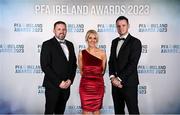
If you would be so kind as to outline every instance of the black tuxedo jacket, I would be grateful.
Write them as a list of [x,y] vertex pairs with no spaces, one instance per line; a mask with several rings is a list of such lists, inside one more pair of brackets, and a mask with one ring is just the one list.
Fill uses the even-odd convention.
[[118,54],[118,58],[116,55],[116,50],[119,38],[115,38],[112,42],[111,46],[111,50],[109,60],[109,75],[115,75],[115,77],[119,77],[121,79],[124,86],[137,86],[139,83],[137,68],[138,62],[141,54],[142,46],[140,40],[134,37],[129,34],[122,45]]
[[43,82],[43,86],[48,88],[58,88],[59,90],[59,84],[64,80],[70,79],[72,84],[75,76],[77,66],[76,61],[76,57],[73,44],[70,41],[66,40],[65,39],[69,52],[69,61],[67,60],[62,48],[61,47],[59,43],[55,37],[53,37],[53,38],[44,42],[43,42],[41,51],[40,60],[42,70],[45,74],[44,80]]

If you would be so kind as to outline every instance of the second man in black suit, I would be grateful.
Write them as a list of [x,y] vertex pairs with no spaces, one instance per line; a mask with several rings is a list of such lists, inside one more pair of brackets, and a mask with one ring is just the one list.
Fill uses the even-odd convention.
[[53,31],[55,35],[53,38],[44,42],[43,43],[41,51],[40,60],[42,70],[45,74],[44,78],[43,85],[45,88],[45,96],[46,100],[45,107],[45,114],[54,114],[52,113],[59,114],[64,114],[65,109],[67,100],[69,99],[70,93],[70,87],[73,82],[75,75],[77,66],[76,62],[76,58],[73,43],[65,39],[67,31],[66,25],[64,21],[59,21],[54,24],[54,29]]
[[116,23],[117,31],[119,35],[119,37],[115,38],[112,42],[111,46],[111,50],[109,60],[109,73],[112,85],[112,94],[114,105],[115,114],[125,114],[125,105],[126,103],[127,107],[129,114],[139,114],[138,101],[138,84],[139,84],[137,68],[138,62],[141,54],[142,46],[140,40],[130,35],[128,31],[129,27],[129,22],[127,18],[123,16],[121,16],[117,18]]

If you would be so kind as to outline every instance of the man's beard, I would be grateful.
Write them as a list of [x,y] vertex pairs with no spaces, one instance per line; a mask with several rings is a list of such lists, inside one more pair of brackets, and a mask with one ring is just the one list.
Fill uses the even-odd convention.
[[65,35],[59,35],[58,38],[62,40],[65,38]]

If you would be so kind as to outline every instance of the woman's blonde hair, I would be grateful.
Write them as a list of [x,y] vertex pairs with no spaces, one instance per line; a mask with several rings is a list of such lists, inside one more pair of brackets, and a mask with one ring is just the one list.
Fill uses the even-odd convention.
[[97,40],[97,43],[99,41],[99,37],[97,32],[94,30],[91,30],[87,31],[85,38],[85,41],[87,41],[90,35],[90,34],[94,34]]

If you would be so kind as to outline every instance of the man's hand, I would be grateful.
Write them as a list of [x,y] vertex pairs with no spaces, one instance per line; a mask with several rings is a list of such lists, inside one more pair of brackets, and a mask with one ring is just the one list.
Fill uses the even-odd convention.
[[69,80],[63,81],[59,84],[59,87],[63,89],[67,89],[71,84],[71,80],[67,79]]
[[114,77],[110,79],[112,80],[111,81],[114,86],[120,88],[124,87],[123,86],[121,83],[121,82],[118,78]]
[[65,89],[65,81],[62,81],[59,85],[60,88]]
[[65,81],[66,85],[66,89],[67,88],[71,85],[71,79],[70,81],[69,79]]

